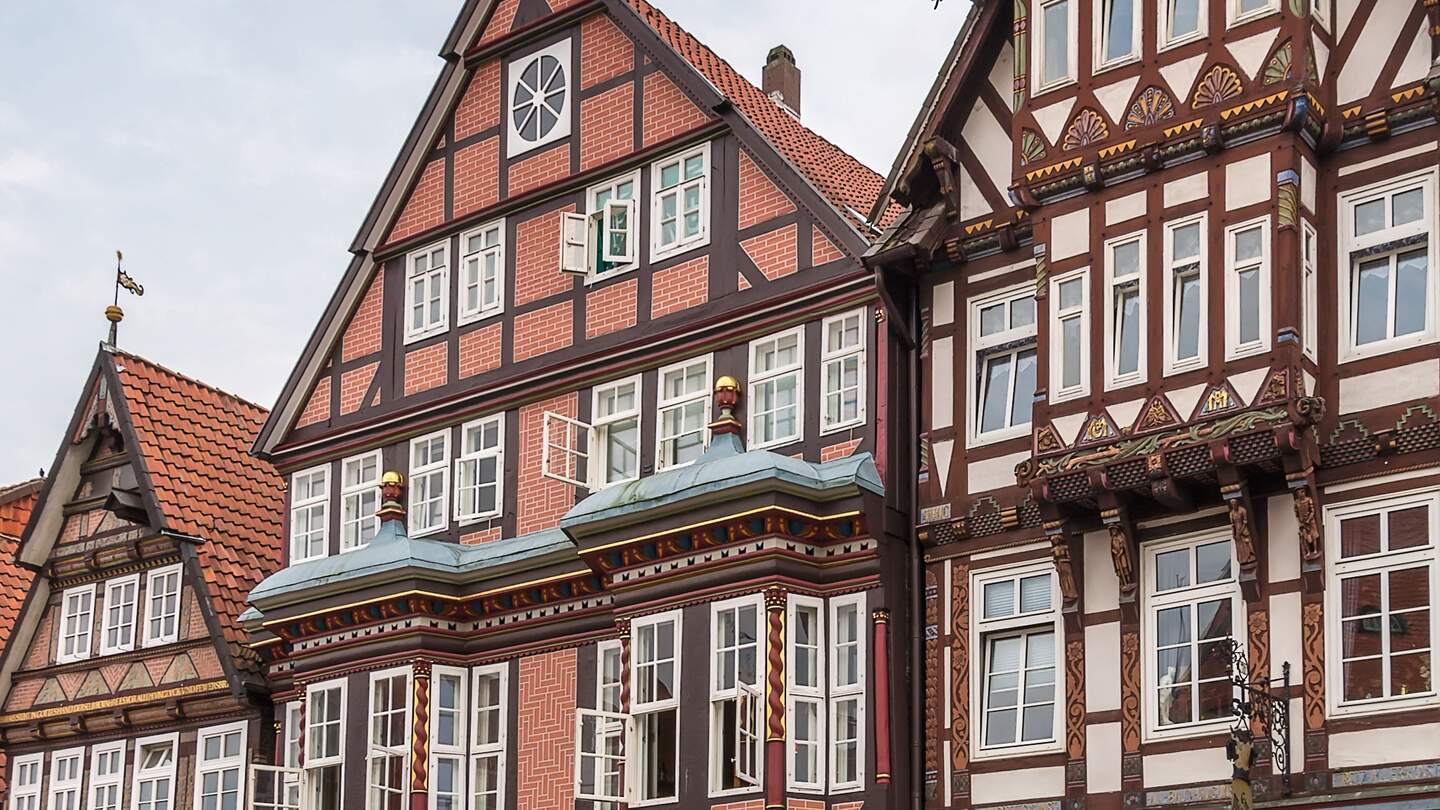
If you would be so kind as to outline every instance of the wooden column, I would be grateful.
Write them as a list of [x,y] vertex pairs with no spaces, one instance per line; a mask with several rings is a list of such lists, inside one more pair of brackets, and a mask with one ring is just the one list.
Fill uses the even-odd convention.
[[412,810],[428,810],[428,778],[431,665],[429,661],[417,661],[413,668],[413,693],[410,804]]
[[785,674],[784,667],[785,621],[787,598],[786,592],[777,586],[765,590],[764,601],[767,619],[766,654],[766,718],[764,795],[766,810],[784,810],[786,804],[785,787],[786,779],[785,756]]
[[888,638],[889,610],[879,609],[872,613],[873,629],[873,674],[875,715],[876,765],[875,781],[880,784],[888,784],[891,779],[891,757],[889,661]]

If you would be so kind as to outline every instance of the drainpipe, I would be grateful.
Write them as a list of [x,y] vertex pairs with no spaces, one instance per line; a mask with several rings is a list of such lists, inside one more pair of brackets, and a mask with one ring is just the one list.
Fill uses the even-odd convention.
[[[924,594],[923,557],[917,526],[919,511],[918,485],[915,473],[918,469],[919,449],[920,356],[918,335],[908,335],[908,362],[909,414],[908,437],[910,445],[908,489],[910,502],[906,528],[909,535],[910,589],[911,682],[910,751],[911,810],[923,810],[924,754],[924,673],[923,620]],[[908,323],[917,330],[920,324],[919,297],[913,294]]]

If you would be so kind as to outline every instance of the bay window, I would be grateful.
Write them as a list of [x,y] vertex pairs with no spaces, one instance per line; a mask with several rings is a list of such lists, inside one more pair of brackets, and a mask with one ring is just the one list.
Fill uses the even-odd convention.
[[443,332],[448,328],[448,264],[449,244],[447,240],[407,255],[406,261],[406,308],[404,341],[408,343]]
[[136,741],[136,760],[131,791],[133,810],[171,810],[174,806],[174,798],[178,733],[142,738]]
[[1227,227],[1225,233],[1226,263],[1225,286],[1226,318],[1226,359],[1230,360],[1268,351],[1270,346],[1271,301],[1270,242],[1269,217]]
[[680,671],[680,613],[673,612],[634,620],[632,624],[632,665],[634,742],[638,753],[632,763],[635,770],[634,804],[673,800],[678,797],[678,718]]
[[306,783],[307,807],[311,810],[341,810],[344,754],[346,686],[344,680],[312,685],[308,688],[306,697],[304,778]]
[[1302,352],[1313,361],[1317,361],[1318,343],[1318,235],[1313,225],[1307,220],[1302,220],[1302,254],[1301,271],[1302,275],[1301,306]]
[[435,665],[432,670],[431,696],[430,781],[430,810],[466,810],[469,806],[466,798],[467,744],[468,723],[466,718],[467,670]]
[[50,758],[49,791],[48,810],[80,810],[82,801],[82,789],[84,752],[84,748],[72,748],[52,752]]
[[708,440],[711,364],[710,355],[700,358],[660,368],[658,375],[659,387],[657,407],[657,470],[683,466],[695,460],[703,453]]
[[446,429],[410,441],[409,524],[409,536],[416,537],[442,531],[446,528],[448,512],[449,450],[450,431]]
[[1108,240],[1104,245],[1107,297],[1105,308],[1106,351],[1105,356],[1106,390],[1143,382],[1145,378],[1147,346],[1146,333],[1146,307],[1145,234],[1139,233]]
[[68,589],[63,592],[59,640],[60,645],[56,660],[58,664],[88,659],[91,654],[91,642],[94,614],[95,584]]
[[461,269],[459,287],[458,324],[467,324],[498,313],[503,310],[503,287],[505,275],[505,223],[501,219],[460,235]]
[[592,394],[592,408],[593,418],[591,434],[592,447],[590,457],[594,465],[592,470],[593,488],[597,489],[639,478],[641,377],[636,377],[594,387]]
[[977,756],[1008,756],[1052,749],[1061,744],[1063,694],[1056,675],[1061,636],[1052,567],[1046,562],[982,571],[972,575],[973,613],[976,617],[973,639],[979,660],[972,684],[972,694],[981,712],[972,742]]
[[341,525],[340,548],[342,552],[366,546],[378,531],[379,525],[377,514],[380,498],[381,452],[377,451],[346,459],[341,464],[342,487],[341,494]]
[[1089,391],[1089,338],[1088,271],[1081,270],[1051,279],[1049,295],[1051,303],[1050,326],[1050,387],[1049,402],[1055,403],[1083,396]]
[[970,407],[972,444],[1012,438],[1028,433],[1036,383],[1037,356],[1034,288],[1032,283],[971,301],[970,335],[971,361],[975,385]]
[[656,260],[681,253],[708,242],[709,214],[710,205],[708,185],[711,167],[709,142],[694,149],[655,163],[652,168],[651,259]]
[[150,571],[146,579],[146,615],[144,647],[177,642],[178,638],[182,568],[179,564]]
[[473,675],[472,701],[473,705],[470,756],[472,810],[498,810],[503,806],[504,790],[506,732],[505,711],[507,703],[508,667],[504,664],[476,668]]
[[410,672],[408,668],[374,673],[370,677],[369,732],[367,755],[367,810],[402,810],[406,802],[410,739],[409,728],[409,694]]
[[763,674],[763,653],[761,645],[762,602],[757,595],[712,604],[711,608],[710,771],[711,794],[758,787],[760,783],[760,734],[763,711],[760,690]]
[[761,449],[798,441],[802,436],[803,367],[804,351],[803,327],[797,327],[779,334],[751,342],[749,346],[750,369],[749,426],[749,449]]
[[1436,279],[1440,250],[1436,236],[1437,222],[1436,189],[1438,172],[1432,169],[1342,195],[1340,205],[1341,278],[1340,285],[1342,307],[1346,320],[1341,359],[1354,359],[1433,341],[1437,335],[1435,311],[1440,304],[1440,280]]
[[503,449],[504,427],[504,413],[468,422],[461,427],[459,455],[456,461],[456,519],[463,524],[501,515],[503,511],[503,483],[504,461]]
[[821,413],[821,434],[863,424],[865,417],[865,377],[866,325],[865,310],[861,309],[824,319],[822,323],[822,365],[823,401]]
[[126,760],[126,741],[120,741],[91,746],[91,754],[89,800],[87,807],[91,810],[121,810],[121,804]]
[[1097,72],[1104,69],[1128,63],[1138,59],[1140,52],[1141,28],[1139,3],[1134,0],[1100,0],[1096,5],[1097,16],[1095,20],[1096,34],[1095,68]]
[[328,480],[329,466],[320,466],[292,474],[290,489],[291,504],[290,515],[290,564],[297,563],[326,556],[328,552],[327,542],[329,494]]
[[1168,375],[1202,367],[1206,364],[1207,284],[1205,214],[1166,224],[1164,228],[1164,295],[1166,316],[1164,323],[1164,373]]
[[840,793],[863,789],[865,775],[867,634],[866,595],[853,594],[823,599],[792,594],[788,599],[787,644],[787,781],[791,791]]
[[240,810],[245,807],[246,725],[241,722],[203,729],[198,733],[197,744],[195,787],[195,807],[199,810]]

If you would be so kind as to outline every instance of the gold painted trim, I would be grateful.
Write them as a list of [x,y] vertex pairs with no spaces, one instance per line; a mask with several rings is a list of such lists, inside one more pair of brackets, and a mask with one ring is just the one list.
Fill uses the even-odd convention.
[[1203,123],[1203,119],[1196,119],[1169,127],[1164,128],[1162,131],[1166,137],[1171,137],[1200,127]]
[[828,515],[816,515],[782,506],[765,506],[742,512],[723,516],[703,521],[614,542],[588,549],[582,549],[582,556],[592,553],[685,531],[769,511],[780,511],[817,521],[834,520],[859,516],[861,512],[856,510]]
[[158,691],[154,691],[86,703],[61,705],[45,709],[13,713],[0,715],[0,724],[18,723],[82,713],[107,710],[140,703],[157,702],[179,697],[184,697],[218,691],[228,691],[230,685],[226,679],[216,680]]

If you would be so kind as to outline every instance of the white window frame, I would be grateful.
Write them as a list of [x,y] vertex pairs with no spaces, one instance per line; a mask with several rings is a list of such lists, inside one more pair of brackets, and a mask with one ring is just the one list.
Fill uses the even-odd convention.
[[1318,263],[1319,241],[1318,232],[1309,219],[1301,219],[1301,269],[1300,324],[1302,343],[1302,354],[1313,362],[1318,362],[1318,284],[1319,270]]
[[1170,21],[1172,11],[1171,4],[1176,0],[1158,0],[1158,29],[1157,33],[1158,51],[1162,52],[1190,42],[1206,38],[1208,34],[1209,8],[1210,4],[1208,0],[1197,0],[1197,31],[1174,37],[1169,37]]
[[[686,466],[693,462],[667,463],[665,445],[679,437],[666,435],[666,413],[678,409],[683,414],[686,407],[697,403],[701,406],[702,420],[701,434],[702,450],[710,445],[709,423],[711,419],[710,406],[713,377],[713,355],[707,354],[701,357],[671,364],[660,368],[657,373],[655,464],[656,471]],[[699,391],[690,391],[675,395],[669,395],[666,383],[667,375],[678,373],[685,377],[687,370],[698,364],[704,364],[704,383]],[[687,430],[679,436],[688,435]]]
[[[73,747],[50,752],[50,764],[48,777],[47,806],[48,810],[80,810],[84,805],[84,796],[82,789],[85,773],[85,747]],[[73,760],[73,775],[64,779],[59,779],[60,760]],[[68,794],[70,801],[62,803],[62,797]]]
[[[87,798],[85,806],[91,810],[120,810],[123,806],[127,751],[127,742],[123,740],[107,743],[92,745],[90,751],[89,786],[86,794]],[[102,802],[101,791],[109,792],[113,788],[113,802]],[[102,763],[109,763],[111,767],[102,769]]]
[[[624,710],[620,699],[623,688],[623,644],[618,638],[596,643],[596,688],[594,708],[601,711],[618,712]],[[605,674],[605,658],[613,653],[617,660],[617,666],[621,666],[620,679],[613,682],[607,682]],[[613,708],[606,708],[606,689],[613,689],[614,693]]]
[[[138,626],[140,610],[140,585],[138,573],[108,580],[104,584],[103,600],[101,604],[100,655],[107,655],[134,650],[139,632]],[[128,606],[129,616],[127,621],[118,619],[111,614],[118,609],[122,612],[127,604],[119,595],[128,587],[130,595]],[[124,631],[128,637],[111,646],[109,639],[112,631]]]
[[[1049,282],[1049,386],[1048,403],[1055,404],[1087,396],[1090,388],[1090,304],[1089,268],[1082,268],[1053,278]],[[1079,384],[1068,388],[1063,386],[1064,363],[1065,359],[1063,326],[1064,322],[1077,318],[1080,325],[1079,366]],[[1060,286],[1077,280],[1080,282],[1081,298],[1079,305],[1061,309]]]
[[[289,516],[289,541],[290,565],[328,556],[329,544],[328,540],[330,479],[330,466],[326,464],[298,471],[291,475],[290,482],[291,502]],[[320,526],[318,530],[313,525],[303,538],[297,537],[297,513],[303,511],[310,512],[317,510],[320,517]],[[323,493],[299,499],[295,497],[300,479],[309,479],[317,476],[321,477]],[[317,530],[321,540],[321,552],[317,554],[308,554],[309,547]],[[297,545],[300,541],[304,543],[306,554],[297,554]]]
[[[409,665],[372,672],[368,680],[368,690],[367,743],[365,761],[366,777],[365,786],[365,806],[371,810],[383,810],[387,802],[376,802],[375,790],[394,790],[382,785],[377,787],[374,773],[376,764],[397,757],[401,760],[399,793],[402,806],[408,806],[410,791],[411,740],[412,671]],[[390,706],[383,711],[386,716],[400,713],[402,720],[401,738],[398,745],[381,745],[377,738],[377,725],[381,719],[381,707],[377,705],[376,686],[383,681],[392,681],[398,678],[403,680],[403,703],[398,707]]]
[[[710,243],[711,193],[711,178],[713,170],[710,141],[656,161],[651,167],[650,258],[651,262],[679,255]],[[699,232],[687,239],[683,234],[683,223],[684,213],[680,199],[677,199],[677,240],[668,244],[662,242],[661,214],[662,200],[672,193],[682,198],[686,188],[697,183],[699,187]],[[661,174],[665,166],[679,162],[682,173],[685,160],[698,155],[703,158],[704,169],[701,175],[669,189],[661,189]]]
[[[1440,181],[1440,169],[1430,168],[1341,193],[1338,198],[1339,228],[1337,272],[1339,308],[1339,321],[1344,327],[1339,337],[1340,359],[1342,363],[1436,342],[1440,337],[1440,266]],[[1428,233],[1428,262],[1426,314],[1426,327],[1419,332],[1397,337],[1390,337],[1364,344],[1356,344],[1356,313],[1353,288],[1357,271],[1351,255],[1357,251],[1414,236]],[[1354,208],[1377,198],[1386,198],[1415,186],[1420,187],[1426,208],[1418,222],[1390,228],[1358,238],[1354,236]],[[1392,263],[1391,290],[1396,282]],[[1388,306],[1394,307],[1393,293]],[[1393,321],[1393,309],[1387,317]]]
[[[841,431],[865,424],[867,391],[866,383],[869,325],[867,321],[867,311],[864,307],[824,318],[821,325],[821,382],[822,400],[820,404],[820,435]],[[851,358],[857,358],[857,383],[855,389],[857,404],[856,416],[848,419],[842,417],[833,423],[829,419],[828,401],[833,396],[842,395],[846,388],[843,383],[843,373],[844,363]],[[830,328],[832,323],[842,323],[853,318],[858,319],[858,343],[852,346],[834,347],[830,345]],[[841,368],[841,385],[838,391],[831,391],[829,369],[838,364]]]
[[[637,480],[640,476],[643,438],[642,406],[643,402],[643,380],[640,374],[593,386],[592,391],[592,420],[588,427],[589,442],[588,463],[589,489],[597,491],[619,484]],[[633,419],[635,423],[635,466],[634,475],[608,481],[607,470],[609,455],[608,444],[611,425]],[[602,417],[598,416],[602,397],[627,386],[633,386],[633,407]]]
[[[341,491],[340,504],[341,511],[339,549],[343,553],[366,546],[371,541],[358,542],[368,524],[371,540],[379,530],[380,522],[377,515],[381,499],[379,487],[384,465],[381,451],[377,450],[343,459],[341,463],[340,474]],[[374,461],[375,474],[373,480],[367,479],[354,484],[349,483],[348,468],[352,465],[363,465],[370,460]],[[364,498],[366,494],[373,494],[375,507],[368,515],[362,513]],[[356,542],[350,542],[347,538],[347,528],[355,526]]]
[[[639,206],[642,194],[641,171],[637,169],[629,173],[590,187],[586,190],[586,244],[585,281],[587,285],[619,276],[636,269],[639,265],[639,245],[640,237]],[[625,254],[611,255],[607,238],[612,205],[627,209],[627,245],[629,251]],[[599,255],[598,251],[604,251],[604,260],[616,262],[615,266],[601,274],[594,260]],[[617,188],[628,183],[633,191],[630,198],[622,200],[616,196]],[[597,200],[600,194],[610,191],[610,198],[602,209]]]
[[[1272,247],[1271,218],[1268,215],[1226,227],[1224,233],[1225,263],[1224,267],[1225,311],[1225,358],[1227,362],[1268,352],[1271,345],[1272,319]],[[1258,267],[1258,340],[1242,344],[1239,335],[1239,275],[1235,266],[1235,238],[1237,234],[1259,227],[1261,234],[1261,255]]]
[[[803,441],[805,414],[805,341],[804,326],[801,325],[751,341],[747,348],[747,367],[749,375],[749,384],[747,437],[749,450],[783,446]],[[759,441],[757,427],[760,423],[758,387],[775,383],[785,377],[793,377],[795,381],[795,431],[793,435],[777,436],[768,441]],[[762,371],[756,371],[757,350],[765,344],[774,343],[791,336],[796,337],[795,362]],[[779,413],[778,409],[770,413]]]
[[[1327,675],[1326,702],[1329,716],[1357,716],[1407,712],[1440,704],[1440,680],[1434,670],[1435,654],[1440,648],[1440,599],[1436,596],[1440,585],[1440,497],[1440,487],[1386,495],[1348,502],[1326,508],[1324,516],[1326,548],[1326,586],[1325,625],[1326,647]],[[1346,702],[1344,698],[1344,685],[1341,581],[1347,578],[1423,566],[1429,567],[1429,602],[1431,689],[1429,693],[1414,693]],[[1388,551],[1388,513],[1417,506],[1428,507],[1430,545]],[[1381,552],[1345,560],[1341,558],[1341,524],[1344,519],[1381,514]],[[1391,660],[1382,647],[1384,679],[1387,683]],[[1386,601],[1384,616],[1388,613],[1388,591],[1381,595]]]
[[[970,648],[973,652],[969,690],[975,718],[968,742],[972,757],[977,761],[1059,751],[1064,749],[1066,689],[1063,665],[1064,632],[1058,603],[1059,587],[1052,562],[1047,560],[972,571],[970,577],[970,608],[973,619],[970,630]],[[988,676],[987,641],[993,637],[1023,636],[1047,630],[1052,631],[1055,642],[1054,713],[1052,721],[1052,739],[1027,743],[1019,740],[1009,744],[986,746],[984,734],[987,720],[985,682]],[[1005,617],[986,620],[984,610],[985,586],[1002,581],[1013,581],[1015,612]],[[1038,575],[1049,575],[1050,605],[1046,610],[1022,612],[1020,580]],[[1023,702],[1023,683],[1017,693],[1017,713]]]
[[[62,592],[56,663],[61,664],[85,660],[91,657],[93,649],[97,586],[93,583],[67,589]],[[72,652],[66,652],[67,645],[73,647]]]
[[[870,732],[867,726],[868,647],[869,623],[866,594],[862,592],[829,598],[827,616],[830,663],[828,668],[829,711],[826,720],[826,773],[829,793],[834,794],[863,790],[866,780],[866,740]],[[854,741],[855,748],[856,771],[852,780],[840,780],[836,774],[840,724],[837,720],[839,703],[853,701],[856,706],[857,735]],[[839,666],[834,663],[838,658],[839,637],[837,617],[841,608],[854,607],[856,617],[856,637],[853,643],[856,649],[857,669],[854,683],[839,683]]]
[[[184,588],[183,570],[180,563],[147,571],[144,598],[145,612],[143,648],[166,644],[175,643],[179,638],[181,611],[181,604]],[[157,595],[157,582],[174,575],[175,582],[173,611],[164,611],[162,602],[161,612],[157,615],[155,608],[155,602]],[[152,620],[160,618],[161,631],[152,633],[151,628]],[[168,632],[163,629],[167,616],[172,625]]]
[[[1109,70],[1139,61],[1142,55],[1144,4],[1139,2],[1132,3],[1131,40],[1129,53],[1111,60],[1105,60],[1104,55],[1109,38],[1105,26],[1108,15],[1106,11],[1116,0],[1094,0],[1092,7],[1093,33],[1092,49],[1093,57],[1093,73],[1097,74]],[[1168,0],[1159,0],[1164,5]]]
[[[457,325],[464,325],[500,314],[504,311],[506,268],[506,221],[502,218],[487,223],[462,233],[459,238],[460,259],[457,293]],[[485,277],[485,266],[492,260],[495,268],[493,283],[493,301],[487,304],[485,293],[487,285]],[[473,285],[477,290],[475,307],[469,307],[467,292]],[[483,245],[478,250],[468,250],[471,240],[478,237]],[[484,245],[483,241],[492,233],[497,237],[494,245]]]
[[8,810],[39,810],[43,788],[44,753],[12,758],[10,765],[10,796],[7,805]]
[[[404,332],[403,341],[406,345],[447,331],[449,327],[449,288],[450,244],[448,238],[411,252],[405,256],[405,291],[403,316]],[[424,323],[418,327],[414,325],[413,312],[416,303],[414,282],[423,276],[423,291],[425,308],[428,312],[430,302],[436,300],[438,290],[439,317],[432,321],[427,316]],[[424,272],[416,272],[416,260],[422,258],[428,261]],[[435,259],[439,255],[441,265],[437,271]]]
[[[345,758],[348,699],[348,681],[342,678],[309,685],[306,689],[303,715],[306,731],[302,737],[305,746],[302,752],[303,767],[308,771],[330,765],[338,765],[343,768]],[[336,727],[337,743],[337,753],[330,755],[313,755],[312,747],[316,741],[315,732],[321,726],[326,727],[332,726]],[[315,701],[317,693],[339,691],[339,703],[338,716],[334,718],[326,717],[317,724],[316,705]]]
[[1330,7],[1330,0],[1310,0],[1311,16],[1319,22],[1322,28],[1328,32],[1330,29],[1331,12]]
[[[829,713],[827,697],[829,678],[826,666],[828,655],[825,632],[829,621],[829,614],[823,599],[792,593],[787,598],[787,627],[795,628],[798,612],[803,609],[814,611],[816,635],[815,641],[816,681],[813,686],[803,686],[796,683],[792,673],[787,672],[786,699],[786,766],[787,786],[791,791],[806,793],[824,793],[828,782],[829,767],[827,755],[829,751],[827,724]],[[802,781],[797,775],[795,767],[795,754],[798,746],[796,716],[802,704],[813,707],[815,712],[814,767],[814,780]],[[786,662],[798,662],[795,634],[786,631]]]
[[[246,808],[248,780],[247,764],[248,750],[248,732],[247,723],[241,721],[199,729],[196,740],[194,767],[193,808],[202,808],[204,775],[211,772],[219,772],[223,797],[223,773],[233,769],[236,773],[236,808]],[[221,750],[219,759],[205,760],[205,744],[207,737],[221,737]],[[224,753],[224,737],[238,732],[240,736],[239,751],[235,756],[226,757]],[[223,801],[218,801],[216,807],[223,807]]]
[[[506,157],[512,158],[538,149],[569,137],[572,131],[572,117],[575,105],[579,103],[578,93],[572,61],[572,40],[567,38],[548,46],[509,60],[505,65],[506,75],[505,92],[502,108],[506,131]],[[521,139],[512,114],[512,101],[515,95],[515,88],[526,67],[533,61],[546,56],[553,57],[558,61],[566,89],[564,104],[552,129],[534,141]]]
[[1264,7],[1246,12],[1241,11],[1243,0],[1226,0],[1227,28],[1231,28],[1280,12],[1280,0],[1268,0]]
[[281,760],[281,766],[285,768],[299,768],[305,759],[304,740],[305,705],[303,700],[293,700],[283,705],[283,730]]
[[[411,439],[407,446],[407,462],[410,466],[408,487],[410,499],[408,514],[408,535],[413,538],[431,535],[448,530],[450,503],[451,430],[447,428]],[[431,460],[417,467],[414,462],[416,448],[422,443],[428,443],[438,438],[441,442],[443,458],[439,461]],[[427,504],[439,500],[441,521],[435,526],[421,526],[417,518],[423,511],[419,508],[423,502]],[[438,474],[439,484],[435,489],[439,496],[433,496],[427,483],[426,497],[422,500],[414,495],[417,480],[422,476],[430,476]]]
[[[1045,92],[1073,84],[1077,81],[1078,67],[1078,6],[1081,0],[1041,0],[1036,3],[1033,26],[1034,34],[1032,49],[1032,96],[1038,96]],[[1064,76],[1048,83],[1044,82],[1045,72],[1045,8],[1061,2],[1068,2],[1067,10],[1067,64]]]
[[[1160,686],[1157,668],[1157,612],[1178,605],[1191,606],[1192,627],[1197,620],[1195,607],[1201,602],[1227,598],[1231,601],[1232,637],[1243,654],[1247,649],[1247,607],[1239,586],[1239,567],[1235,557],[1234,541],[1227,526],[1145,544],[1141,550],[1141,572],[1142,623],[1141,649],[1144,656],[1142,705],[1144,713],[1144,737],[1146,741],[1202,736],[1227,729],[1234,723],[1234,717],[1229,715],[1216,719],[1161,726],[1158,721],[1159,702],[1156,697]],[[1194,547],[1220,541],[1229,541],[1231,570],[1229,580],[1200,584],[1195,584]],[[1182,548],[1190,548],[1191,585],[1157,593],[1155,585],[1155,561],[1158,555]],[[1191,658],[1191,683],[1198,696],[1199,662]],[[1198,647],[1200,640],[1192,634],[1189,644]],[[1192,701],[1197,718],[1199,701]]]
[[[179,756],[179,733],[171,733],[138,738],[134,744],[135,758],[131,784],[131,800],[130,805],[132,810],[141,810],[140,787],[144,782],[164,779],[168,782],[169,790],[164,806],[173,808],[176,793],[177,763]],[[168,765],[160,768],[143,769],[144,749],[152,745],[168,745],[172,751]],[[152,801],[152,806],[158,802]]]
[[[982,433],[984,412],[983,401],[986,388],[982,378],[985,368],[981,357],[1004,353],[1014,356],[1007,398],[1011,411],[1006,421],[1013,421],[1014,387],[1018,376],[1018,356],[1028,350],[1021,344],[1007,350],[997,350],[1003,346],[1028,339],[1031,343],[1029,350],[1036,353],[1037,373],[1036,386],[1040,383],[1038,373],[1039,351],[1036,322],[1016,327],[1009,325],[1014,301],[1035,297],[1035,284],[1030,282],[1013,286],[968,300],[969,330],[967,357],[968,384],[966,431],[967,447],[977,447],[1030,435],[1033,423],[1033,396],[1031,416],[1026,421]],[[998,304],[1004,304],[1007,329],[981,338],[981,310]],[[1034,318],[1039,318],[1038,303]]]
[[[719,727],[723,715],[722,704],[728,701],[736,702],[737,726],[742,723],[739,714],[746,699],[741,693],[748,691],[752,696],[766,683],[767,672],[766,649],[766,611],[761,594],[755,594],[710,603],[710,642],[708,652],[710,657],[709,700],[709,797],[740,795],[759,791],[763,785],[764,762],[763,745],[756,748],[754,766],[756,782],[736,788],[722,788],[718,786],[722,767],[721,758],[723,747],[720,735],[727,731]],[[749,606],[755,610],[755,684],[745,684],[739,680],[739,610]],[[725,648],[734,652],[735,687],[721,688],[717,681],[720,670],[720,615],[734,610],[736,618],[736,646]],[[740,751],[739,740],[741,733],[739,727],[728,731],[736,743],[737,773]],[[763,726],[763,707],[755,706],[761,719],[758,723],[753,715],[757,730]]]
[[[470,807],[471,798],[469,792],[469,703],[468,699],[471,677],[469,670],[457,667],[434,665],[431,673],[429,771],[431,776],[428,803],[429,810],[437,810],[440,798],[439,771],[441,762],[450,764],[456,777],[452,793],[445,794],[454,800],[453,809],[460,810]],[[453,679],[457,684],[454,707],[447,709],[441,706],[441,679]],[[454,741],[443,742],[440,734],[440,719],[443,713],[454,713]]]
[[[630,708],[631,730],[626,746],[627,760],[627,780],[632,807],[674,803],[678,800],[683,780],[679,768],[681,711],[679,698],[682,688],[683,615],[681,611],[673,610],[633,619],[631,627],[631,661],[632,703]],[[645,715],[673,710],[677,741],[673,771],[676,776],[676,795],[646,799],[641,798],[640,784],[644,759],[641,717]],[[672,694],[670,698],[641,702],[639,676],[641,666],[639,636],[643,628],[655,626],[667,622],[673,622],[674,629]]]
[[[1146,383],[1148,363],[1148,241],[1146,232],[1142,230],[1105,240],[1103,250],[1105,293],[1103,302],[1104,316],[1104,356],[1105,392]],[[1135,372],[1121,374],[1118,369],[1119,334],[1116,327],[1116,293],[1121,286],[1127,286],[1132,283],[1138,284],[1137,365]],[[1138,278],[1134,280],[1127,279],[1117,282],[1114,273],[1114,257],[1115,247],[1138,241]]]
[[[1209,268],[1208,253],[1208,216],[1206,212],[1164,223],[1163,229],[1163,300],[1164,304],[1163,323],[1163,375],[1168,376],[1206,367],[1208,360]],[[1176,278],[1177,261],[1174,255],[1174,232],[1192,225],[1197,226],[1199,234],[1198,247],[1198,296],[1197,353],[1193,358],[1178,358],[1179,318]]]
[[592,430],[590,425],[577,419],[550,411],[545,411],[542,418],[542,476],[582,489],[590,490],[591,482],[582,476],[582,466],[586,476],[590,475],[590,445]]
[[[486,758],[495,758],[497,775],[495,789],[498,807],[504,807],[506,800],[507,747],[510,733],[509,704],[510,685],[508,664],[501,663],[477,667],[472,670],[470,685],[470,697],[467,706],[470,734],[467,738],[469,749],[466,768],[468,791],[467,800],[473,799],[475,788],[474,772],[479,761]],[[497,676],[499,680],[498,715],[499,731],[497,740],[492,743],[481,743],[475,738],[479,731],[479,724],[474,721],[474,713],[479,707],[479,691],[478,684],[481,677]]]
[[[454,517],[458,524],[463,526],[501,516],[504,510],[505,468],[505,413],[501,412],[461,424],[459,444],[455,458],[454,489]],[[474,483],[471,488],[478,492],[485,486],[479,483],[477,477],[481,459],[495,458],[495,505],[493,509],[481,511],[463,512],[461,493],[463,467],[473,464],[475,471],[471,476]],[[492,447],[483,447],[479,450],[467,452],[466,436],[470,430],[479,430],[483,439],[485,427],[494,424],[498,442]]]

